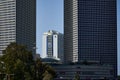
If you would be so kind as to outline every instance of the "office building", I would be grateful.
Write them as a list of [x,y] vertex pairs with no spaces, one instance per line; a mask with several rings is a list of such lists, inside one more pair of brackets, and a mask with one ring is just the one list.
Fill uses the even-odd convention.
[[117,75],[117,17],[117,11],[116,13],[117,8],[116,4],[116,0],[64,0],[64,45],[65,61],[68,62],[80,62],[85,60],[88,61],[98,62],[101,64],[105,64],[114,65],[114,73],[113,71],[115,78]]
[[114,70],[112,66],[102,65],[76,65],[64,64],[61,64],[57,65],[51,65],[55,70],[56,71],[58,76],[54,79],[57,80],[75,80],[75,76],[78,75],[80,75],[77,77],[80,77],[80,80],[114,80],[114,74],[111,72]]
[[53,30],[49,30],[49,31],[44,33],[43,36],[42,49],[42,57],[44,58],[48,57],[46,58],[51,58],[60,59],[62,62],[64,57],[63,54],[64,56],[63,51],[63,34]]
[[35,53],[35,49],[33,50],[33,46],[34,47],[36,46],[35,42],[36,44],[36,0],[0,0],[0,55],[2,55],[2,51],[6,49],[7,45],[8,45],[12,42],[17,42],[15,43],[26,45],[29,50],[33,51],[33,53],[33,54]]
[[109,65],[101,65],[97,63],[93,62],[87,62],[75,63],[63,64],[58,60],[49,58],[45,58],[40,60],[44,63],[46,63],[52,66],[56,72],[57,76],[55,79],[56,80],[75,80],[75,76],[77,75],[77,77],[80,77],[80,80],[114,80],[114,72],[113,74],[114,69],[113,66]]

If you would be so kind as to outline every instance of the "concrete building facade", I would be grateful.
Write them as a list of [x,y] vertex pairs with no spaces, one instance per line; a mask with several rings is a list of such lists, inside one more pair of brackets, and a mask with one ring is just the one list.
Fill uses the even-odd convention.
[[35,45],[36,41],[36,0],[0,0],[0,55],[2,55],[2,51],[6,49],[5,48],[12,42],[15,42],[19,44],[23,44],[23,45],[27,46],[27,48],[35,53],[35,50],[33,50],[33,47],[37,46]]
[[63,34],[53,30],[49,30],[49,31],[43,34],[42,50],[42,56],[43,58],[47,57],[50,58],[61,59],[61,61],[65,60],[62,58],[64,58],[63,49]]

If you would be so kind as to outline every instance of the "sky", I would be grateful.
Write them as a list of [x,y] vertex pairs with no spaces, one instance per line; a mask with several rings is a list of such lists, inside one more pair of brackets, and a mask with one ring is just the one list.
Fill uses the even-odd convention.
[[[43,33],[48,31],[49,30],[55,30],[59,32],[63,33],[64,29],[63,31],[63,18],[64,20],[63,9],[64,9],[63,6],[63,0],[37,0],[37,14],[36,19],[37,17],[37,23],[36,21],[37,25],[37,29],[35,30],[37,30],[36,34],[37,40],[36,39],[37,43],[37,53],[42,54],[42,37]],[[117,25],[118,41],[118,73],[120,76],[120,53],[119,55],[120,51],[120,0],[117,0]]]
[[55,30],[59,32],[63,33],[63,0],[37,0],[37,49],[38,47],[37,52],[41,54],[42,52],[42,37],[43,33],[48,31],[49,30]]

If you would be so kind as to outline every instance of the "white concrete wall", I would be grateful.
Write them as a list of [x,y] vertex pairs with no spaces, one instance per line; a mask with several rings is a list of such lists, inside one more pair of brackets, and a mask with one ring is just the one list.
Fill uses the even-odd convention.
[[58,58],[58,35],[53,35],[53,57]]
[[42,40],[42,58],[48,57],[47,56],[47,35],[44,34]]

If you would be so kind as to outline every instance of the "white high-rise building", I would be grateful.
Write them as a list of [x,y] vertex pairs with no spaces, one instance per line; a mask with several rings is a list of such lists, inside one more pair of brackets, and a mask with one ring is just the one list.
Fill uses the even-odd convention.
[[65,60],[62,58],[64,58],[63,49],[63,34],[53,30],[49,30],[49,31],[44,33],[43,36],[42,49],[42,58],[47,58],[45,57],[51,58],[60,59],[61,61]]

